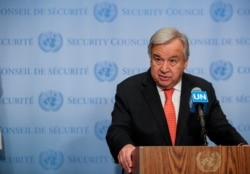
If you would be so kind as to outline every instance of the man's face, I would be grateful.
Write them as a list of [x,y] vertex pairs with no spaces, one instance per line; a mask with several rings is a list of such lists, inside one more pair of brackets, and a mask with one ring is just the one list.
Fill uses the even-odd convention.
[[169,89],[173,87],[178,83],[181,78],[184,71],[187,66],[188,62],[184,57],[183,51],[184,49],[182,44],[180,40],[179,39],[175,39],[170,42],[166,44],[154,45],[152,49],[150,62],[151,68],[151,74],[157,85],[161,88],[165,89]]

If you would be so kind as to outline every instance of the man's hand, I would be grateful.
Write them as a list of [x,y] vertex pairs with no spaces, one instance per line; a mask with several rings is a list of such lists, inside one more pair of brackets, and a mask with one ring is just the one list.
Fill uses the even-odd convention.
[[124,146],[120,151],[118,155],[118,159],[119,163],[128,174],[132,172],[132,153],[135,149],[135,146],[131,144],[128,144]]

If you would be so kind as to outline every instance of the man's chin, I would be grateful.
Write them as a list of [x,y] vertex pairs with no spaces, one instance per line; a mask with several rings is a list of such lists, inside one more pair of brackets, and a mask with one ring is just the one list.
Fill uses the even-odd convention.
[[171,84],[167,83],[158,83],[158,86],[163,89],[170,89],[172,87]]

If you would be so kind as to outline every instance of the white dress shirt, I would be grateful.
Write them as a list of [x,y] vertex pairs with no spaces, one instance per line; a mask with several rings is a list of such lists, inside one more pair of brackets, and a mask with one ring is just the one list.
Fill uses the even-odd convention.
[[[174,92],[172,97],[172,101],[174,105],[176,117],[177,122],[178,120],[179,111],[180,101],[181,89],[182,81],[180,80],[174,87]],[[165,103],[166,98],[164,93],[164,89],[161,89],[161,88],[157,86],[157,87],[160,97],[163,108]]]

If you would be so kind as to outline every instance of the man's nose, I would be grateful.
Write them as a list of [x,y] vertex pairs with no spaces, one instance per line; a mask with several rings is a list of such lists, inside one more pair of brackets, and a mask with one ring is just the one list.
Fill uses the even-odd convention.
[[165,72],[169,70],[170,65],[168,61],[164,61],[161,67],[161,70]]

